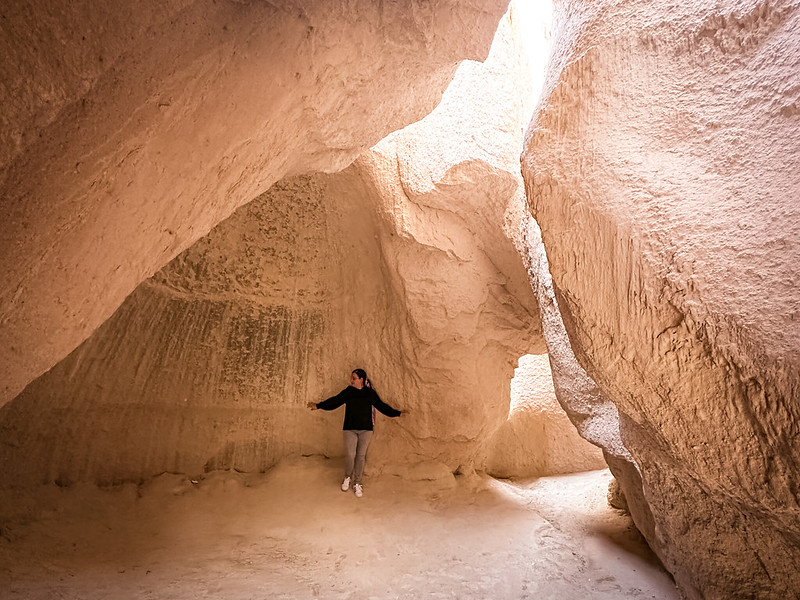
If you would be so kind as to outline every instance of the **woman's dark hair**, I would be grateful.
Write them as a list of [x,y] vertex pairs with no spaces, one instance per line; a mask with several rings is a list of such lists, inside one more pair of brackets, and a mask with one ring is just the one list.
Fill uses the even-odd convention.
[[371,383],[368,378],[366,373],[364,369],[357,368],[352,371],[356,376],[364,381],[364,385],[369,388],[372,387]]

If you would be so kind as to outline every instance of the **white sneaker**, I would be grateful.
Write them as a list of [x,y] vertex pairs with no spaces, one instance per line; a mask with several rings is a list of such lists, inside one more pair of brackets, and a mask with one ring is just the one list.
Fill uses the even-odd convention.
[[354,486],[355,496],[360,498],[363,495],[362,486],[361,484],[355,484]]
[[346,491],[349,489],[350,485],[351,478],[346,476],[341,486],[342,491]]

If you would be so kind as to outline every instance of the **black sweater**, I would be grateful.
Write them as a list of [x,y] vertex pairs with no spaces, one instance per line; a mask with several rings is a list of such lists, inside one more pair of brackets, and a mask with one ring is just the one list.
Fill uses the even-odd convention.
[[349,386],[335,396],[316,404],[316,408],[331,411],[345,404],[345,414],[343,430],[373,430],[372,408],[373,406],[382,413],[390,417],[398,417],[402,412],[384,403],[373,389],[365,387],[360,389]]

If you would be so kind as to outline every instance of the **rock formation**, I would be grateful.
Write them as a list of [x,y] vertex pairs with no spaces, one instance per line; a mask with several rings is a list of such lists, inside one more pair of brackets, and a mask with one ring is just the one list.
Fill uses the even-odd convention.
[[646,521],[652,512],[653,528],[641,527],[688,598],[788,598],[800,594],[800,501],[797,475],[799,468],[800,329],[797,324],[800,253],[800,183],[793,174],[800,160],[796,142],[800,96],[796,66],[800,50],[800,9],[796,2],[691,4],[569,1],[559,4],[552,57],[544,94],[527,136],[523,168],[530,205],[543,233],[560,307],[579,361],[619,412],[621,439],[640,469],[645,506],[630,505],[636,521]]
[[544,352],[537,307],[520,255],[526,241],[520,225],[526,209],[518,156],[522,147],[522,124],[528,120],[533,85],[526,65],[518,63],[519,42],[509,17],[504,18],[486,63],[463,62],[437,110],[421,121],[390,136],[340,173],[288,177],[239,210],[135,290],[114,315],[74,352],[0,410],[0,425],[6,444],[0,455],[5,485],[22,485],[40,481],[135,480],[166,471],[196,473],[212,469],[264,470],[289,453],[341,455],[341,414],[310,413],[304,403],[333,395],[346,385],[350,369],[364,366],[387,402],[411,412],[400,420],[378,421],[378,436],[370,451],[370,469],[389,469],[409,477],[429,478],[484,467],[495,430],[508,419],[509,383],[519,355]]
[[689,598],[785,598],[800,595],[800,407],[799,258],[798,151],[800,3],[721,0],[711,6],[657,2],[559,0],[544,93],[528,130],[520,177],[519,152],[538,88],[520,54],[526,38],[513,12],[501,20],[503,2],[341,3],[304,0],[283,3],[197,2],[101,6],[38,0],[2,8],[0,80],[0,340],[0,485],[136,480],[165,471],[264,470],[287,454],[340,454],[340,414],[309,413],[303,405],[339,391],[352,367],[366,367],[385,400],[410,412],[402,420],[380,421],[369,467],[418,478],[445,478],[477,468],[513,476],[558,470],[555,456],[529,453],[539,425],[519,411],[508,420],[509,382],[519,356],[549,351],[557,399],[583,437],[602,448],[636,523]]
[[233,1],[98,3],[40,0],[3,6],[0,29],[0,204],[0,383],[0,405],[75,348],[115,311],[134,288],[241,206],[285,176],[318,170],[339,170],[387,134],[425,115],[435,106],[461,58],[483,59],[505,6],[489,0],[381,3],[366,0],[349,3],[298,0],[274,3]]

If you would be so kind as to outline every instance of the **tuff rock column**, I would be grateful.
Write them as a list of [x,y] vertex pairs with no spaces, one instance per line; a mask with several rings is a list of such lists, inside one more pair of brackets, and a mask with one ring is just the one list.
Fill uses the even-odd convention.
[[800,52],[800,11],[796,2],[718,2],[712,7],[696,4],[570,1],[558,4],[553,53],[544,94],[529,131],[522,163],[528,197],[547,247],[555,292],[576,354],[582,366],[619,411],[621,440],[641,469],[642,489],[655,526],[644,533],[688,598],[785,598],[800,595],[800,515],[797,474],[800,470],[800,329],[798,325],[800,250],[800,181],[793,175],[800,164],[797,142],[800,89],[796,67]]

